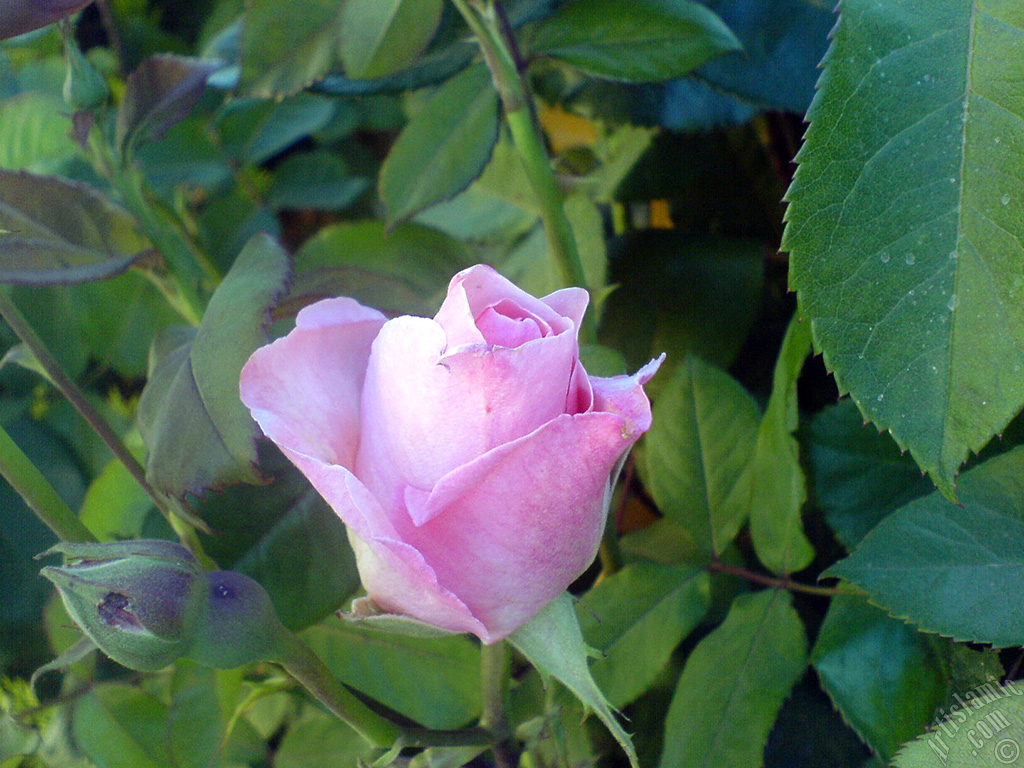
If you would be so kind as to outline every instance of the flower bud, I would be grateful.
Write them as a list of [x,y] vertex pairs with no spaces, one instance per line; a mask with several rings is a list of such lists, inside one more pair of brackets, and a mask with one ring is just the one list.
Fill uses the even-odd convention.
[[111,94],[107,81],[103,76],[82,53],[72,32],[65,29],[64,38],[64,46],[66,66],[63,87],[63,97],[68,106],[77,111],[94,109],[103,105]]
[[194,556],[183,547],[171,541],[142,540],[116,543],[60,543],[44,554],[61,552],[67,561],[64,566],[42,568],[42,574],[54,583],[71,618],[102,651],[119,663],[131,669],[149,671],[161,669],[187,653],[197,636],[208,612],[208,589],[206,575]]

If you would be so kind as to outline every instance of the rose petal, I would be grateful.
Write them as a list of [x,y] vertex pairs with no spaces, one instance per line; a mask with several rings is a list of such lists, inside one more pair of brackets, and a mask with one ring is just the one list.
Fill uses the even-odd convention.
[[428,490],[443,475],[496,447],[524,436],[563,413],[576,356],[576,343],[572,331],[528,342],[516,348],[464,347],[454,354],[442,355],[446,345],[445,332],[435,321],[402,316],[389,321],[374,340],[363,391],[362,418],[366,425],[357,457],[356,473],[387,507],[404,509],[401,497],[405,484]]
[[593,411],[615,413],[621,415],[626,421],[626,430],[628,434],[641,434],[651,426],[651,415],[650,402],[642,388],[654,375],[666,357],[664,353],[657,358],[652,360],[632,376],[618,376],[609,378],[589,377],[593,392]]
[[569,318],[578,330],[589,302],[589,294],[585,289],[577,287],[570,287],[554,292],[540,300],[561,316]]
[[407,523],[398,525],[400,538],[422,553],[437,575],[438,581],[462,600],[496,640],[507,636],[563,591],[593,561],[604,527],[610,472],[638,435],[626,436],[622,417],[614,414],[590,413],[574,416],[562,415],[516,442],[498,448],[442,478],[424,502],[421,494],[407,494],[406,498],[426,507],[418,514],[428,520],[418,527]]
[[257,350],[243,368],[240,379],[240,395],[266,436],[283,447],[291,447],[335,464],[353,467],[359,431],[360,395],[372,341],[385,321],[384,315],[349,298],[323,300],[304,309],[296,317],[296,328],[286,336]]
[[365,486],[344,467],[327,463],[316,457],[285,448],[284,452],[306,476],[339,517],[346,523],[350,542],[356,555],[361,580],[370,597],[384,609],[409,615],[420,620],[448,630],[474,633],[486,642],[493,642],[487,629],[458,597],[439,584],[435,573],[415,548],[397,539],[397,535],[377,501]]

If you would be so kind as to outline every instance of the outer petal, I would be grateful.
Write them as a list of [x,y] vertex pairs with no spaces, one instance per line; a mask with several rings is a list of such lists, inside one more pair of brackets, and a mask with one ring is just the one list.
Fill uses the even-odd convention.
[[323,300],[304,309],[296,317],[296,328],[285,337],[257,350],[243,368],[240,381],[241,398],[268,437],[283,448],[292,448],[334,464],[353,467],[359,431],[359,400],[372,342],[385,321],[384,315],[347,298]]
[[576,342],[572,331],[528,342],[517,348],[463,347],[458,353],[445,355],[446,339],[443,329],[433,320],[401,316],[386,323],[373,344],[363,391],[362,418],[367,427],[363,432],[355,472],[382,501],[401,507],[402,488],[407,484],[426,490],[447,473],[498,446],[520,438],[563,413],[576,360]]
[[409,615],[428,623],[448,630],[472,632],[488,642],[493,642],[487,629],[458,597],[440,585],[434,571],[414,547],[400,541],[377,501],[365,486],[345,468],[327,463],[318,458],[285,448],[284,452],[293,461],[346,524],[363,585],[376,603],[385,609]]
[[571,287],[556,291],[540,300],[549,306],[561,316],[570,318],[578,330],[589,302],[589,294],[585,289],[577,287]]
[[476,318],[485,310],[505,300],[510,300],[548,326],[551,333],[559,334],[573,327],[571,318],[564,316],[544,301],[527,293],[487,265],[477,265],[456,274],[449,285],[448,295],[434,319],[445,328],[451,346],[455,346],[486,341],[475,324]]
[[406,497],[431,509],[432,519],[418,527],[408,523],[399,527],[402,540],[415,547],[436,572],[439,583],[457,595],[483,623],[493,639],[503,638],[527,621],[578,577],[594,559],[604,526],[610,474],[615,464],[640,434],[626,435],[623,418],[607,412],[560,416],[523,438],[489,453],[443,477],[426,499],[413,492]]
[[632,376],[618,376],[609,378],[589,377],[593,392],[593,411],[614,413],[622,416],[626,422],[625,430],[629,434],[639,436],[651,426],[651,414],[650,403],[642,388],[654,375],[666,357],[664,353],[657,358],[652,360]]

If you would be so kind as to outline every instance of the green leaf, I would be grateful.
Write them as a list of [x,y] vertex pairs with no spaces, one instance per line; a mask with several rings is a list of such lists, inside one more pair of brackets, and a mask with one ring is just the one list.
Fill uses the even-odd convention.
[[274,755],[274,768],[309,768],[313,766],[358,766],[360,759],[368,760],[374,751],[362,736],[335,716],[315,707],[309,706],[303,709],[301,715],[290,725]]
[[182,56],[164,54],[147,58],[128,78],[125,93],[117,112],[115,140],[119,152],[128,157],[134,147],[144,142],[158,139],[171,127],[183,119],[202,95],[207,79],[217,68],[216,63]]
[[630,703],[651,686],[666,665],[672,652],[704,616],[710,601],[708,574],[698,569],[686,569],[641,561],[627,566],[599,583],[582,597],[576,611],[586,644],[604,654],[591,664],[591,673],[612,706],[622,707]]
[[72,138],[72,122],[62,111],[66,108],[62,100],[38,92],[28,92],[3,100],[0,104],[0,168],[13,171],[22,170],[41,174],[58,172],[69,159],[80,156],[81,152]]
[[187,493],[201,494],[205,489],[242,481],[255,482],[256,438],[258,430],[238,395],[238,376],[246,360],[266,339],[263,330],[268,311],[283,291],[289,272],[288,257],[278,244],[266,236],[257,236],[247,245],[211,299],[199,329],[181,329],[158,340],[153,368],[139,404],[138,425],[148,448],[147,478],[161,492],[181,499]]
[[658,81],[681,76],[719,54],[740,49],[742,45],[719,17],[703,6],[689,0],[636,0],[626,3],[615,0],[577,0],[566,4],[554,15],[540,24],[531,51],[558,58],[591,75],[630,82]]
[[803,533],[801,510],[806,497],[805,479],[799,458],[799,446],[792,434],[798,426],[797,380],[811,346],[810,326],[795,315],[789,324],[775,368],[772,393],[758,432],[757,445],[745,479],[748,484],[751,533],[756,553],[763,564],[777,573],[789,573],[799,571],[809,565],[814,556],[814,549]]
[[297,93],[326,74],[334,62],[339,33],[339,16],[345,5],[334,0],[296,0],[283,4],[274,0],[247,0],[242,42],[240,90],[245,94],[267,98],[287,96]]
[[584,705],[595,713],[627,754],[632,768],[638,768],[638,758],[629,736],[618,721],[604,695],[594,681],[587,664],[587,652],[570,594],[563,593],[525,625],[514,632],[508,639],[545,677],[554,677],[569,689]]
[[984,462],[963,475],[960,485],[960,505],[949,502],[937,491],[898,510],[869,533],[849,557],[830,568],[826,574],[847,579],[866,591],[870,599],[893,615],[916,623],[924,630],[958,639],[989,643],[999,648],[1024,644],[1024,610],[1006,596],[1020,594],[1024,585],[1024,446]]
[[758,443],[760,417],[756,403],[743,387],[724,371],[689,354],[664,386],[653,408],[653,421],[638,463],[644,483],[663,515],[691,533],[706,557],[719,556],[731,542],[746,519],[750,498],[748,487],[740,481]]
[[943,702],[947,689],[947,682],[929,637],[869,604],[861,596],[839,595],[832,600],[811,655],[811,662],[817,671],[823,687],[844,718],[870,747],[888,762],[901,744],[921,733],[933,716],[934,710]]
[[934,487],[909,455],[901,453],[892,438],[863,423],[863,419],[853,400],[846,399],[823,410],[811,420],[808,431],[807,452],[816,500],[837,537],[850,550],[879,522],[895,510],[914,499],[929,493]]
[[785,698],[806,667],[806,639],[801,621],[792,605],[788,592],[773,589],[739,596],[734,601],[724,622],[702,640],[690,654],[680,678],[665,721],[665,737],[660,768],[755,768],[763,764],[763,750],[774,719]]
[[392,708],[426,727],[435,728],[455,728],[464,726],[479,715],[481,705],[479,685],[479,648],[465,635],[436,638],[420,638],[360,628],[339,620],[329,620],[305,631],[303,637],[337,677],[346,684]]
[[493,87],[489,70],[482,64],[477,64],[457,75],[440,87],[418,114],[408,123],[394,144],[381,169],[379,191],[387,210],[387,221],[392,225],[412,216],[433,204],[450,198],[463,190],[481,173],[489,158],[498,135],[498,96]]
[[143,538],[143,525],[147,515],[154,507],[152,500],[119,460],[114,459],[109,462],[89,486],[79,512],[80,521],[101,541],[113,541]]
[[0,282],[39,285],[67,284],[104,279],[124,271],[149,248],[148,242],[138,233],[134,219],[98,191],[84,184],[55,177],[45,177],[0,170],[0,243],[4,256],[0,271]]
[[109,683],[96,686],[74,703],[72,725],[75,741],[83,753],[96,764],[108,768],[175,768],[175,763],[168,749],[167,738],[168,707],[158,697],[139,688],[117,683]]
[[894,768],[944,768],[949,765],[958,768],[993,768],[999,766],[1019,764],[1024,736],[1024,689],[1016,681],[1004,684],[992,683],[979,687],[975,696],[962,701],[962,705],[950,710],[949,715],[932,730],[906,746],[896,757],[893,763]]
[[373,78],[389,75],[413,63],[431,40],[440,21],[443,5],[442,0],[347,0],[342,11],[341,22],[340,53],[347,75],[352,78]]
[[1024,167],[1019,150],[1024,137],[1024,62],[1017,53],[1024,40],[1024,6],[1015,2],[967,3],[956,0],[912,0],[883,8],[872,0],[843,0],[841,18],[810,115],[811,121],[792,188],[783,247],[791,252],[791,285],[798,290],[802,310],[813,323],[815,341],[842,391],[849,391],[867,418],[893,434],[948,497],[953,498],[955,475],[970,451],[982,448],[1024,406],[1024,303],[1020,302],[1024,277]]
[[325,210],[334,211],[346,209],[368,188],[369,184],[366,179],[354,175],[335,154],[323,151],[290,154],[275,170],[273,182],[266,195],[268,204],[275,208],[291,208],[307,210]]
[[307,93],[301,93],[276,102],[253,99],[240,99],[229,103],[217,121],[216,127],[225,150],[233,157],[242,162],[255,165],[261,164],[307,136],[325,127],[335,114],[335,105],[327,98]]
[[289,305],[300,305],[316,299],[339,295],[350,296],[367,305],[395,314],[433,315],[440,304],[452,275],[473,263],[465,246],[452,238],[428,227],[415,224],[401,224],[388,231],[380,221],[363,221],[326,226],[304,244],[295,257],[296,278],[289,297]]

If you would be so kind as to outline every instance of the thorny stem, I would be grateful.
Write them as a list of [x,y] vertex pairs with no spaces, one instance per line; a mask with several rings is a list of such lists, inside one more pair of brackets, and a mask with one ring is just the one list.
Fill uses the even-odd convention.
[[5,291],[0,290],[0,314],[16,335],[32,353],[55,386],[63,394],[150,497],[158,509],[170,519],[170,514],[166,501],[146,480],[145,471],[114,431],[99,414],[31,327]]
[[791,591],[820,596],[832,597],[837,595],[860,594],[857,590],[840,587],[822,587],[800,583],[793,580],[788,577],[775,577],[757,573],[738,566],[728,564],[715,559],[708,566],[709,570],[740,577],[753,582],[767,586],[786,589]]
[[[586,280],[572,228],[564,209],[564,196],[553,171],[536,114],[530,89],[512,32],[498,0],[451,0],[477,38],[503,105],[505,116],[514,145],[521,159],[538,204],[550,254],[563,285],[586,287]],[[585,343],[596,340],[596,325],[592,306],[583,318],[580,336]]]

